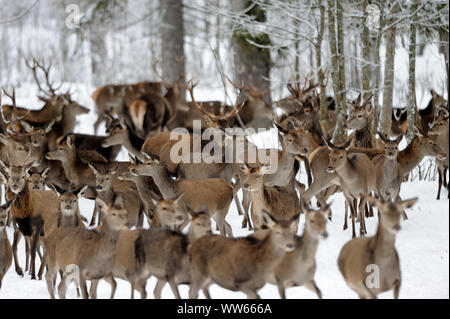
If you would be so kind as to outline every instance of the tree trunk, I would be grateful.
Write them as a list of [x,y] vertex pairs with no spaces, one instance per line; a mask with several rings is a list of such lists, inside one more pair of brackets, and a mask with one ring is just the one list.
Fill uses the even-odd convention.
[[[270,72],[272,63],[268,46],[272,44],[271,40],[268,34],[263,32],[258,33],[250,32],[241,25],[236,25],[232,37],[232,42],[234,54],[235,77],[240,84],[243,81],[246,86],[252,88],[252,87],[260,92],[266,92],[263,98],[265,103],[265,108],[271,109],[272,103],[270,93],[270,81],[266,80],[270,78]],[[255,21],[262,22],[266,22],[266,13],[259,5],[253,4],[250,9],[242,14],[252,17]],[[231,7],[234,12],[242,12],[252,4],[251,0],[244,1],[240,0],[231,0]],[[271,121],[261,118],[254,121],[250,126],[253,127],[272,127]],[[240,100],[244,99],[245,92],[241,92]],[[256,45],[249,42],[257,43]]]
[[[362,70],[362,85],[363,95],[364,99],[368,98],[371,93],[370,81],[371,77],[371,67],[370,63],[371,57],[370,58],[371,46],[369,30],[366,24],[367,23],[363,23],[362,44],[363,55]],[[363,21],[365,21],[367,16],[366,9],[368,4],[368,0],[364,0],[363,5],[363,11],[365,12]]]
[[91,83],[96,87],[106,84],[106,76],[105,78],[106,71],[107,53],[106,49],[105,40],[106,33],[103,27],[96,23],[92,23],[90,26],[89,33],[90,57],[91,57]]
[[[182,0],[160,0],[160,6],[162,17],[161,39],[162,57],[162,71],[164,79],[170,83],[174,84],[175,82],[184,80],[185,65],[184,56],[184,37],[183,14],[182,10],[183,6]],[[184,98],[185,94],[180,95]]]
[[379,27],[377,36],[376,43],[374,50],[375,56],[375,60],[374,65],[376,69],[375,76],[375,83],[374,106],[374,113],[372,127],[372,133],[376,133],[378,129],[379,120],[380,112],[379,98],[381,87],[381,82],[380,84],[381,76],[380,49],[383,33],[382,32],[384,25],[384,2],[379,0],[378,5],[380,9],[380,16]]
[[336,106],[337,118],[336,126],[334,134],[334,141],[338,143],[344,141],[345,137],[344,125],[345,115],[345,101],[342,100],[342,94],[340,90],[341,86],[340,83],[341,79],[339,71],[339,61],[337,49],[336,26],[335,16],[336,4],[336,0],[328,0],[328,15],[329,21],[328,25],[329,33],[329,39],[331,55],[332,73],[333,84],[333,88],[335,99]]
[[[396,25],[392,25],[386,32],[386,48],[385,61],[384,80],[383,101],[382,124],[382,130],[384,134],[390,134],[392,111],[393,100],[394,78],[395,55]],[[392,17],[391,17],[388,24],[391,24],[396,20]],[[394,7],[391,11],[391,16],[394,14]]]
[[[407,118],[407,137],[408,143],[413,139],[414,135],[415,113],[415,73],[416,51],[416,26],[417,14],[410,18],[410,32],[409,55],[409,71],[408,88],[409,92],[408,95]],[[418,4],[418,0],[414,0],[414,1],[411,7],[411,12],[416,12]]]
[[327,114],[326,95],[326,89],[324,86],[324,75],[322,67],[322,62],[321,56],[322,52],[322,44],[324,32],[325,20],[325,9],[324,0],[319,0],[320,21],[319,30],[317,38],[317,42],[315,47],[316,51],[316,66],[318,70],[318,74],[317,75],[320,86],[321,87],[320,92],[320,110],[319,114],[320,120],[323,126],[328,130],[326,118]]
[[337,11],[336,9],[337,15],[337,39],[339,62],[339,83],[341,95],[342,107],[341,111],[345,113],[342,114],[345,115],[346,109],[346,88],[345,65],[345,60],[344,43],[343,20],[343,14],[342,1],[336,1],[337,7]]

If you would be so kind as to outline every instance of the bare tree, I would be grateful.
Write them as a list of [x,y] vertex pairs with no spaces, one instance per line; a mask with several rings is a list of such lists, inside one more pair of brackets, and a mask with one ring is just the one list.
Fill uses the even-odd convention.
[[184,34],[183,11],[183,0],[160,0],[160,8],[162,17],[161,38],[162,60],[162,69],[165,80],[173,83],[184,78]]
[[394,78],[395,55],[396,35],[396,31],[397,27],[394,15],[397,10],[396,8],[398,5],[396,1],[393,6],[389,8],[390,10],[390,17],[387,24],[390,25],[386,31],[386,37],[385,35],[386,44],[385,65],[384,76],[383,104],[383,109],[381,121],[382,129],[383,133],[388,134],[390,133],[392,110],[393,100]]

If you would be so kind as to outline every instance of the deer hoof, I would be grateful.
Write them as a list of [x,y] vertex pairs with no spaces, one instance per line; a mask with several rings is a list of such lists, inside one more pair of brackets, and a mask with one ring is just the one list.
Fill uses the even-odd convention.
[[345,230],[349,227],[347,226],[349,225],[345,224],[344,223],[343,230]]

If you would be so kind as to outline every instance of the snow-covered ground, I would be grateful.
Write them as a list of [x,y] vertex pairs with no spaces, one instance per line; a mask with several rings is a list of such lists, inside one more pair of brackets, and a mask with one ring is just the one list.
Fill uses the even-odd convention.
[[[402,229],[398,235],[396,245],[399,253],[402,272],[402,285],[399,298],[449,298],[449,203],[447,199],[447,192],[443,190],[440,201],[435,200],[438,182],[415,181],[402,184],[401,194],[404,199],[419,196],[419,202],[407,212],[409,219],[402,224]],[[325,241],[321,242],[317,254],[317,266],[316,281],[325,298],[356,298],[357,296],[345,283],[337,267],[337,257],[344,244],[351,239],[351,230],[343,231],[344,201],[341,193],[332,197],[333,221],[328,223],[329,238]],[[5,277],[0,292],[0,298],[49,298],[45,281],[32,281],[27,273],[23,279],[16,274],[12,265]],[[92,133],[92,125],[96,118],[92,103],[89,98],[90,88],[79,87],[75,99],[90,107],[93,112],[80,118],[80,124],[77,128],[76,132]],[[249,233],[241,228],[241,219],[233,202],[227,218],[236,236],[244,236]],[[35,92],[31,86],[17,89],[18,105],[40,105],[33,96]],[[254,137],[253,141],[260,147],[276,147],[278,143],[274,131]],[[211,287],[211,297],[216,298],[244,298],[245,294],[228,291],[215,285]],[[287,289],[287,298],[317,298],[314,294],[303,287]],[[128,283],[118,279],[116,298],[130,298],[130,288]],[[277,287],[267,284],[260,292],[261,298],[278,298]],[[90,220],[93,208],[93,201],[82,199],[80,203],[81,212]],[[99,287],[98,298],[109,298],[110,286],[102,281]],[[376,231],[377,217],[366,220],[369,237]],[[23,267],[25,260],[23,239],[18,247],[20,263]],[[146,285],[150,296],[156,282],[153,277]],[[167,285],[162,294],[163,298],[174,298]],[[188,286],[182,286],[180,290],[182,298],[188,297]],[[67,298],[76,298],[75,289],[70,285]],[[381,298],[392,298],[392,291],[379,296]],[[304,216],[302,216],[299,234],[303,230]],[[12,229],[7,229],[8,235],[12,242]],[[119,159],[126,160],[126,153],[122,152]],[[303,183],[307,180],[302,173],[300,178]],[[199,98],[203,95],[199,89]],[[209,90],[208,95],[213,94]]]
[[[397,237],[396,246],[399,254],[402,273],[402,285],[399,298],[449,298],[449,211],[448,200],[444,199],[439,201],[435,200],[436,192],[436,182],[409,182],[402,185],[402,198],[406,199],[419,195],[419,200],[415,207],[407,211],[409,219],[402,224],[402,228]],[[345,283],[337,267],[337,258],[342,247],[351,237],[350,229],[343,231],[344,203],[342,195],[338,194],[332,197],[333,221],[328,223],[329,238],[320,243],[316,258],[317,262],[316,282],[323,294],[323,298],[356,298],[357,296]],[[13,265],[4,278],[4,283],[0,293],[0,298],[48,298],[48,294],[45,281],[32,281],[27,273],[23,278],[16,275]],[[236,236],[244,236],[249,232],[240,228],[242,219],[233,204],[227,217],[227,221],[231,224]],[[213,284],[210,291],[213,298],[246,298],[243,293],[229,291]],[[313,293],[302,287],[287,289],[287,298],[317,298]],[[118,283],[116,298],[130,298],[130,287],[127,282],[117,279]],[[267,285],[259,291],[262,298],[279,298],[277,288],[271,285]],[[81,210],[89,220],[93,207],[93,202],[86,200],[81,200],[80,205]],[[98,298],[109,298],[110,288],[106,282],[102,281],[99,286]],[[366,220],[369,237],[375,233],[377,224],[377,217]],[[22,240],[18,248],[20,264],[24,266],[24,241]],[[167,284],[162,293],[162,298],[174,298],[170,289]],[[153,277],[147,284],[150,299],[156,282]],[[182,298],[188,298],[188,286],[181,286],[180,291]],[[72,285],[68,290],[67,298],[76,298],[75,290]],[[388,292],[378,296],[382,298],[392,298],[392,292]],[[304,216],[302,216],[299,230],[301,234],[304,224]],[[8,229],[8,236],[12,241],[12,230]],[[447,195],[444,190],[443,196]]]

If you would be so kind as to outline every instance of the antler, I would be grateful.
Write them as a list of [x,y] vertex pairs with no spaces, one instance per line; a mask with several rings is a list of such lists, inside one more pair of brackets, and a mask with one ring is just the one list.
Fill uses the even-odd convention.
[[236,102],[231,111],[228,112],[224,114],[216,115],[209,112],[204,109],[200,104],[196,102],[193,94],[193,90],[198,83],[193,84],[191,78],[186,85],[186,89],[189,91],[192,101],[193,105],[201,112],[204,114],[214,122],[225,121],[229,120],[231,118],[237,114],[243,107],[245,103],[245,102],[238,104],[236,100]]
[[[53,88],[53,84],[50,82],[49,75],[51,68],[52,64],[50,63],[47,68],[36,60],[38,59],[33,58],[33,65],[30,64],[26,58],[25,61],[28,68],[32,70],[35,81],[38,86],[39,90],[50,96],[54,96],[56,95],[56,91],[60,89],[62,85],[62,82],[57,88]],[[49,91],[44,90],[41,86],[37,75],[37,69],[41,69],[43,71],[45,78],[46,83]]]
[[7,93],[7,92],[3,87],[2,89],[3,93],[9,98],[11,99],[13,106],[13,112],[9,121],[5,118],[3,110],[3,107],[0,107],[0,111],[2,119],[6,124],[9,124],[6,130],[7,131],[9,135],[15,134],[15,136],[18,132],[16,130],[16,123],[21,120],[25,118],[29,112],[29,110],[22,116],[17,116],[17,110],[15,94],[15,88],[13,88],[12,93],[12,94]]

